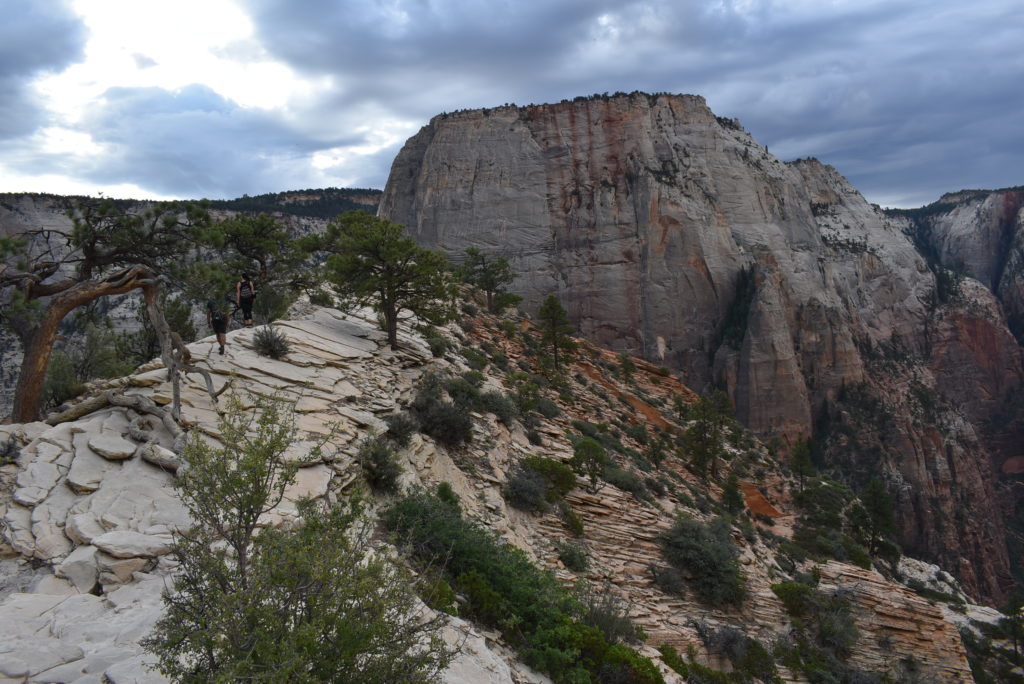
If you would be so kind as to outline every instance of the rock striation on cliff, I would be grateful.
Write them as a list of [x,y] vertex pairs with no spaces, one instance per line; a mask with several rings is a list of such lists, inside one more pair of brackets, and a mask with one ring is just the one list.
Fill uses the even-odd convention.
[[871,205],[833,169],[812,159],[782,164],[733,120],[716,117],[701,97],[634,93],[526,107],[512,106],[439,115],[408,141],[393,165],[378,213],[405,226],[420,243],[458,257],[471,245],[509,258],[520,277],[512,287],[532,312],[548,294],[557,294],[584,338],[671,367],[692,387],[726,386],[742,421],[762,436],[812,437],[823,461],[842,465],[856,484],[882,474],[898,503],[905,547],[954,569],[972,590],[999,600],[1011,583],[1003,512],[996,500],[997,474],[1024,442],[1024,424],[993,434],[990,419],[1024,384],[1022,353],[991,290],[968,274],[956,296],[947,296],[940,271],[921,252],[906,224]]

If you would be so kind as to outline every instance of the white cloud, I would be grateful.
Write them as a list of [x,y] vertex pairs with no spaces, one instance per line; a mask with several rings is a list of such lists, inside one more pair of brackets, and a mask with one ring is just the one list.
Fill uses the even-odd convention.
[[719,115],[739,118],[758,140],[783,157],[814,155],[835,166],[871,198],[934,195],[966,185],[983,186],[1016,184],[1024,137],[1015,119],[1024,105],[1024,64],[1016,28],[1019,9],[1013,0],[936,1],[927,5],[913,0],[525,0],[487,4],[471,0],[386,0],[370,3],[342,3],[335,0],[179,0],[171,4],[128,0],[69,0],[77,20],[63,0],[36,0],[18,5],[0,26],[0,132],[2,179],[71,177],[103,184],[136,184],[152,193],[187,196],[255,193],[321,184],[382,186],[400,144],[436,113],[466,108],[549,102],[600,92],[641,90],[701,93]]

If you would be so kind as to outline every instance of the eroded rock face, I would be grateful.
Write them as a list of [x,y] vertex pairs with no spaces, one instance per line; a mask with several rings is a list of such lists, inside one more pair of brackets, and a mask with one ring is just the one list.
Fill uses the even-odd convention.
[[[886,217],[833,169],[812,160],[781,164],[735,122],[714,116],[701,97],[634,94],[520,108],[512,106],[437,116],[407,143],[395,162],[378,212],[406,227],[420,243],[458,257],[470,245],[508,257],[519,276],[513,287],[531,313],[549,293],[557,295],[585,338],[677,369],[690,387],[727,386],[741,420],[761,435],[809,436],[822,416],[845,420],[849,388],[860,388],[894,412],[890,435],[874,423],[847,425],[855,431],[878,432],[844,457],[857,478],[882,473],[897,498],[910,551],[956,566],[972,591],[998,599],[1010,583],[1002,516],[993,496],[994,472],[1013,456],[1011,443],[1024,444],[1024,426],[994,439],[980,424],[1023,383],[1022,356],[990,291],[978,286],[965,301],[938,298],[934,266],[917,250],[903,220]],[[948,510],[965,500],[976,502],[971,516],[957,516],[940,526],[934,507]],[[917,406],[914,391],[936,395],[934,415],[900,414]],[[977,254],[977,277],[991,277],[992,249]],[[827,451],[840,452],[849,445],[836,440],[822,442]],[[958,428],[936,432],[938,425],[958,424]]]

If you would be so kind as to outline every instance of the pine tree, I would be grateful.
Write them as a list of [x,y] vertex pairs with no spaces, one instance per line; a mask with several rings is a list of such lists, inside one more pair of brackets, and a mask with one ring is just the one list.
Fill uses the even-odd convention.
[[576,348],[576,344],[570,335],[574,330],[569,321],[568,314],[557,298],[553,295],[549,295],[542,304],[538,312],[538,319],[542,332],[542,343],[550,348],[555,373],[561,372],[561,357]]
[[321,246],[330,253],[327,266],[329,278],[339,295],[351,305],[371,304],[382,317],[390,348],[398,349],[397,328],[400,314],[406,310],[431,323],[439,324],[453,319],[455,288],[445,258],[439,253],[420,248],[404,232],[400,225],[362,212],[346,212],[330,225]]
[[723,488],[722,495],[722,502],[728,511],[734,514],[743,510],[745,506],[744,498],[740,488],[739,480],[735,473],[730,473]]
[[464,282],[477,288],[485,294],[487,310],[494,312],[521,302],[521,297],[508,293],[506,288],[515,280],[516,275],[512,270],[508,260],[503,257],[494,257],[474,247],[466,249],[466,259],[456,271],[457,276]]
[[812,460],[810,445],[806,439],[799,438],[794,446],[790,458],[790,468],[799,481],[800,492],[804,491],[807,478],[812,476],[816,473],[816,469]]

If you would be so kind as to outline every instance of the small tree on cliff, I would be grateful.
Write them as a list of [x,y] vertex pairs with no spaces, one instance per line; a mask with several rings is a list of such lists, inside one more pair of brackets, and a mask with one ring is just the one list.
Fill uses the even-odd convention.
[[[156,301],[157,276],[180,258],[193,244],[196,228],[210,220],[203,207],[191,204],[161,203],[139,210],[134,206],[103,199],[83,201],[70,211],[72,226],[70,231],[41,228],[26,232],[18,240],[6,240],[0,249],[4,260],[0,267],[0,315],[3,321],[20,339],[24,351],[11,417],[14,422],[28,422],[38,418],[46,371],[59,325],[69,313],[102,297],[142,289],[149,303]],[[161,318],[160,327],[166,327],[157,303],[149,312]]]
[[871,479],[865,489],[858,494],[860,502],[855,504],[848,518],[855,534],[873,556],[883,550],[885,542],[895,536],[898,531],[893,510],[892,499],[880,477],[875,476]]
[[542,304],[538,312],[538,320],[542,333],[541,337],[542,341],[551,351],[551,356],[555,373],[559,373],[561,369],[561,361],[560,357],[576,348],[576,344],[570,335],[574,330],[570,324],[567,312],[554,295],[549,295]]
[[702,397],[690,407],[687,413],[687,419],[692,421],[685,433],[686,445],[690,454],[692,469],[703,478],[716,477],[719,459],[724,451],[724,428],[731,412],[731,404],[724,392],[718,391],[710,396]]
[[812,459],[810,444],[807,439],[800,437],[794,445],[790,458],[790,468],[793,473],[798,479],[800,492],[804,491],[806,479],[813,476],[817,472]]
[[292,530],[260,529],[260,518],[280,503],[296,469],[279,460],[297,435],[289,408],[264,399],[251,411],[232,400],[219,426],[223,447],[215,448],[195,436],[182,453],[189,466],[174,483],[196,526],[178,537],[173,552],[180,564],[172,592],[164,595],[165,613],[143,645],[157,656],[159,670],[175,681],[196,682],[262,681],[267,682],[432,682],[453,656],[437,634],[443,617],[422,620],[407,574],[386,557],[370,551],[370,527],[355,504],[345,501],[327,510],[308,501],[298,502],[303,524]]
[[490,255],[474,247],[466,249],[466,259],[456,271],[457,276],[464,282],[477,288],[485,294],[488,311],[494,312],[519,303],[521,297],[510,293],[505,289],[517,278],[507,259]]
[[382,317],[390,348],[398,349],[397,328],[401,311],[408,311],[431,323],[439,324],[452,319],[455,314],[453,303],[456,292],[446,259],[438,253],[418,247],[411,238],[404,235],[403,228],[397,224],[359,211],[342,213],[330,226],[319,246],[330,253],[327,264],[328,277],[338,294],[351,305],[371,304]]

